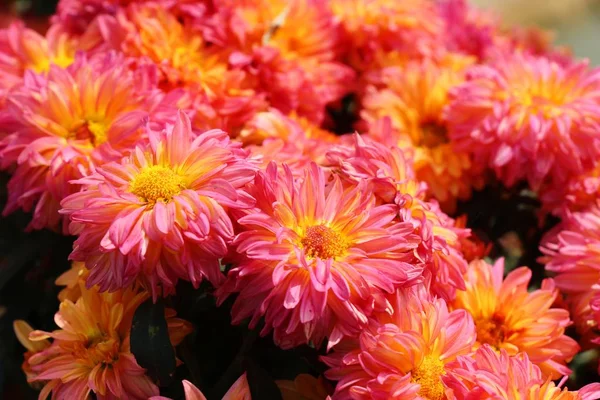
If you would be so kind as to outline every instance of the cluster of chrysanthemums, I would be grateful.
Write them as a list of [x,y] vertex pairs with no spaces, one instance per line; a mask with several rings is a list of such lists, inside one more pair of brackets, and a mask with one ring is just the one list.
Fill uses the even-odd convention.
[[[282,392],[307,398],[360,399],[600,399],[600,383],[570,391],[557,381],[571,373],[568,364],[579,351],[600,342],[600,154],[600,72],[550,46],[543,32],[503,30],[496,20],[456,0],[153,0],[62,0],[45,37],[17,23],[0,32],[0,166],[11,174],[5,215],[20,209],[32,213],[29,229],[50,229],[77,236],[71,256],[74,267],[56,281],[64,287],[53,333],[35,330],[22,320],[15,323],[16,334],[27,349],[23,368],[30,383],[41,389],[40,398],[67,399],[160,399],[159,388],[140,367],[130,349],[129,335],[133,314],[142,301],[173,295],[180,280],[211,283],[219,303],[235,295],[231,322],[249,321],[282,348],[327,343],[325,379],[301,375],[294,381],[279,382]],[[504,276],[503,260],[484,262],[487,247],[472,237],[462,221],[451,219],[458,201],[464,201],[494,177],[509,187],[525,181],[542,201],[544,213],[561,217],[562,223],[540,244],[550,277],[537,290],[527,290],[532,271],[523,266]],[[168,308],[165,315],[174,347],[194,328]],[[225,398],[249,399],[247,378],[243,374]],[[188,400],[205,398],[190,382],[183,382]],[[345,128],[332,115],[346,109],[347,135],[332,134]],[[578,343],[564,333],[573,323],[583,339]]]

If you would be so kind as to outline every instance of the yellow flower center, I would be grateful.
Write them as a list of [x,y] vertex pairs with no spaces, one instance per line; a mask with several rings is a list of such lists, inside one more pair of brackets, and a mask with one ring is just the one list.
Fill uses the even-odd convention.
[[88,121],[87,127],[92,134],[94,139],[94,144],[97,145],[104,143],[107,139],[107,127],[104,123],[100,122],[92,121]]
[[308,257],[314,257],[324,259],[334,258],[342,256],[345,253],[349,246],[348,241],[339,233],[327,226],[321,224],[319,225],[311,226],[307,228],[303,237],[301,240],[301,244],[305,251]]
[[418,367],[411,371],[411,381],[420,385],[419,395],[424,398],[431,400],[441,400],[445,398],[445,388],[440,378],[445,372],[443,363],[437,358],[427,355]]
[[72,129],[70,138],[73,138],[79,140],[88,140],[93,146],[97,146],[107,141],[107,134],[108,128],[106,124],[101,121],[87,120],[73,130]]
[[488,344],[498,349],[505,339],[507,335],[507,331],[502,317],[495,315],[489,318],[480,318],[475,321],[477,336],[477,341],[481,344]]
[[420,125],[421,131],[421,135],[419,145],[429,148],[434,148],[438,146],[449,142],[446,128],[442,125],[435,122],[425,122]]
[[176,195],[185,189],[184,181],[183,177],[179,175],[171,169],[167,167],[158,165],[154,165],[143,169],[132,181],[129,188],[130,192],[134,194],[150,204],[154,204],[157,200],[169,201]]

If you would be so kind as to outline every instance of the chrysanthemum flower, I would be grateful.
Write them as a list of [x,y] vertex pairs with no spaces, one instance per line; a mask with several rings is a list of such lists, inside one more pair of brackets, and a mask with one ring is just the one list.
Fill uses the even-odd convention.
[[241,131],[238,139],[247,144],[251,144],[247,148],[255,159],[260,160],[261,166],[265,169],[270,162],[285,163],[289,166],[295,176],[302,176],[304,170],[312,162],[322,165],[327,165],[326,154],[332,145],[339,140],[337,136],[316,126],[304,118],[295,116],[286,116],[275,108],[264,112],[256,113]]
[[184,88],[195,94],[195,99],[192,105],[197,114],[194,125],[203,130],[217,128],[232,130],[238,129],[259,109],[265,107],[264,99],[254,91],[255,80],[240,69],[230,69],[228,65],[228,57],[232,50],[209,44],[204,37],[191,25],[182,21],[170,9],[176,2],[137,2],[117,10],[114,16],[110,15],[100,16],[95,22],[98,27],[97,40],[88,39],[85,44],[93,49],[106,47],[120,51],[126,55],[141,62],[149,60],[156,65],[161,73],[161,88]]
[[237,221],[242,228],[233,243],[241,259],[229,273],[227,282],[217,292],[221,301],[231,293],[240,292],[232,309],[233,323],[239,323],[245,318],[252,316],[251,326],[255,326],[263,315],[265,321],[264,334],[274,329],[274,341],[284,349],[308,342],[318,343],[328,336],[330,346],[338,342],[343,336],[356,334],[365,323],[373,308],[376,295],[391,292],[397,287],[413,283],[421,276],[422,267],[412,253],[421,240],[410,223],[394,222],[398,210],[392,205],[376,206],[374,197],[364,184],[345,187],[336,175],[327,180],[325,171],[312,163],[301,178],[294,179],[291,170],[285,165],[280,169],[272,162],[265,172],[259,172],[249,192],[257,198],[256,210],[248,213]]
[[141,303],[149,297],[148,293],[132,287],[111,293],[100,293],[96,288],[86,289],[81,282],[82,296],[74,303],[69,300],[62,302],[55,320],[60,329],[51,332],[35,331],[29,335],[29,340],[35,342],[53,338],[51,345],[31,355],[27,360],[34,375],[29,378],[33,382],[44,382],[45,385],[40,394],[40,398],[44,399],[51,393],[54,398],[66,398],[78,400],[85,400],[91,392],[101,399],[121,398],[144,399],[159,393],[158,388],[145,374],[145,370],[139,366],[130,350],[129,333],[134,312]]
[[454,374],[445,381],[453,390],[453,394],[457,400],[477,399],[484,400],[514,400],[519,399],[542,400],[591,400],[600,398],[600,384],[589,384],[577,392],[562,388],[549,379],[544,378],[538,366],[531,362],[525,352],[511,357],[504,348],[499,352],[488,345],[484,345],[471,357],[460,356],[452,365]]
[[564,294],[576,327],[583,336],[582,343],[586,343],[589,339],[598,337],[597,329],[600,319],[596,317],[590,303],[600,292],[600,228],[600,205],[595,205],[586,211],[567,213],[561,224],[556,227],[543,238],[540,249],[544,255],[539,261],[546,265],[546,270],[554,274],[554,279],[558,288]]
[[164,294],[171,293],[178,279],[190,280],[196,287],[205,276],[215,285],[223,281],[218,260],[226,254],[229,241],[233,238],[233,227],[227,210],[252,206],[252,199],[240,188],[254,177],[255,167],[246,160],[246,152],[231,142],[225,132],[216,130],[204,132],[194,139],[188,116],[180,112],[176,124],[160,132],[150,131],[150,145],[137,147],[128,158],[97,168],[96,173],[77,182],[84,187],[84,191],[71,195],[62,202],[63,211],[72,221],[71,232],[78,235],[71,258],[85,263],[90,270],[88,285],[98,284],[102,290],[114,290],[125,287],[138,278],[151,287],[156,297],[160,285]]
[[551,184],[543,186],[540,191],[541,199],[544,210],[558,216],[564,217],[570,212],[580,212],[594,206],[600,196],[600,164],[596,164],[594,167],[586,171],[582,174],[571,177],[564,185],[559,185]]
[[444,30],[443,37],[445,45],[448,50],[462,53],[474,56],[479,60],[484,60],[490,56],[490,53],[496,50],[503,38],[500,31],[499,21],[492,15],[470,5],[468,1],[464,0],[442,0],[437,2],[440,14],[444,22]]
[[[433,197],[437,199],[445,210],[453,212],[456,206],[457,199],[466,200],[470,198],[472,187],[481,188],[483,184],[482,170],[472,160],[471,156],[466,152],[457,151],[449,140],[447,133],[447,125],[441,110],[448,104],[448,92],[455,86],[463,81],[465,68],[474,60],[461,56],[452,56],[452,61],[446,61],[442,66],[431,60],[410,63],[404,67],[391,67],[384,70],[381,79],[384,88],[369,87],[363,101],[364,110],[360,113],[368,126],[385,117],[391,117],[392,131],[371,130],[371,135],[381,142],[399,145],[409,145],[414,147],[414,167],[418,179],[426,182]],[[382,133],[390,133],[383,137]]]
[[69,300],[74,302],[81,297],[80,283],[85,281],[90,272],[86,268],[83,262],[75,261],[71,263],[71,268],[63,273],[55,280],[55,284],[64,288],[59,292],[58,297],[59,301]]
[[56,26],[74,36],[83,34],[84,35],[91,24],[93,24],[95,18],[100,15],[114,15],[122,8],[126,7],[132,3],[139,3],[148,2],[159,4],[179,17],[181,9],[192,9],[196,12],[201,12],[206,6],[203,1],[191,0],[60,0],[57,5],[56,12],[51,18],[51,23]]
[[294,111],[316,123],[321,123],[325,116],[324,109],[327,104],[337,100],[351,89],[354,72],[339,60],[341,49],[339,24],[335,21],[326,3],[316,0],[252,0],[240,1],[222,0],[215,2],[216,12],[201,25],[205,36],[225,51],[233,51],[230,60],[234,67],[241,68],[256,80],[256,91],[266,94],[271,105],[287,114]]
[[13,323],[13,329],[18,340],[27,350],[24,355],[24,360],[21,366],[21,368],[25,374],[28,382],[33,388],[41,390],[45,384],[45,382],[36,382],[37,373],[33,371],[29,362],[30,357],[35,354],[43,351],[52,345],[49,340],[39,340],[33,341],[29,339],[29,335],[35,330],[26,322],[22,320],[15,320]]
[[430,53],[436,46],[436,38],[440,36],[443,29],[443,22],[434,3],[426,0],[409,0],[405,1],[385,0],[332,0],[330,6],[334,14],[342,24],[350,44],[348,57],[352,66],[360,71],[366,70],[373,67],[372,62],[378,51],[388,52],[399,51],[417,56]]
[[478,345],[488,344],[497,349],[505,349],[511,356],[521,352],[527,353],[530,360],[541,368],[544,377],[555,379],[570,374],[571,370],[566,365],[578,351],[579,347],[576,341],[565,335],[565,328],[571,324],[568,311],[560,308],[551,308],[559,293],[552,279],[543,280],[540,290],[529,292],[527,287],[531,276],[531,270],[525,267],[511,271],[503,281],[504,263],[501,258],[492,266],[481,260],[471,262],[465,278],[467,290],[458,292],[452,306],[457,309],[465,309],[471,314],[475,322]]
[[332,368],[325,373],[327,378],[338,381],[332,399],[415,399],[444,400],[450,392],[444,381],[453,374],[452,362],[460,355],[470,354],[475,338],[475,331],[472,319],[463,309],[450,312],[442,299],[432,299],[421,286],[420,290],[398,291],[391,300],[393,311],[392,316],[385,312],[376,316],[369,327],[362,331],[355,343],[341,343],[333,354],[324,358],[325,363]]
[[52,64],[61,67],[66,67],[74,61],[75,45],[72,39],[55,27],[50,28],[45,37],[34,31],[25,27],[22,22],[14,22],[8,28],[0,30],[0,102],[5,91],[22,83],[26,71],[32,71],[38,73],[47,72]]
[[589,70],[586,62],[563,65],[546,58],[517,53],[496,58],[492,64],[473,67],[469,72],[467,81],[453,90],[451,94],[452,100],[446,115],[450,137],[460,151],[469,151],[474,155],[476,162],[493,168],[499,178],[509,186],[526,179],[534,189],[538,189],[543,182],[548,181],[555,185],[562,185],[573,175],[580,174],[599,158],[600,138],[597,133],[600,128],[600,70]]
[[[395,146],[387,146],[356,134],[353,147],[343,146],[332,149],[327,155],[333,167],[339,166],[341,177],[356,183],[363,181],[371,186],[380,204],[396,204],[399,208],[399,217],[404,221],[411,221],[423,239],[418,248],[418,254],[426,263],[425,273],[430,279],[433,293],[449,301],[453,298],[456,290],[464,290],[464,274],[468,266],[461,252],[460,240],[469,236],[469,230],[455,226],[454,221],[440,210],[435,202],[425,201],[426,186],[417,180],[413,171],[411,149],[406,151]],[[385,130],[389,131],[389,125]]]
[[[66,70],[53,65],[46,77],[29,73],[24,84],[12,93],[9,100],[9,111],[18,122],[18,127],[0,143],[0,166],[6,168],[16,163],[16,168],[8,185],[9,196],[4,215],[20,208],[26,211],[34,209],[33,218],[29,228],[59,228],[62,220],[58,212],[60,201],[68,195],[77,191],[80,187],[69,182],[89,174],[95,165],[120,158],[134,147],[143,132],[140,128],[153,103],[160,99],[154,91],[151,68],[144,68],[131,73],[125,60],[113,52],[90,59],[81,56]],[[66,223],[62,230],[66,233]]]

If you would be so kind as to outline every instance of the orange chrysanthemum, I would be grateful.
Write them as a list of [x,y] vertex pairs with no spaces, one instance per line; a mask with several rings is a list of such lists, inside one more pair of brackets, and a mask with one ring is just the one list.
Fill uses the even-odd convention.
[[448,137],[446,122],[443,117],[442,109],[448,104],[448,94],[451,88],[464,80],[464,68],[473,62],[471,58],[460,56],[452,56],[452,61],[446,61],[441,65],[433,61],[427,61],[410,63],[404,67],[390,67],[384,70],[380,78],[383,88],[369,87],[363,101],[364,109],[361,114],[368,127],[384,117],[390,117],[392,126],[390,136],[383,136],[380,129],[367,129],[379,141],[404,147],[409,146],[414,148],[414,168],[418,179],[427,183],[432,196],[440,202],[443,209],[453,213],[457,200],[466,200],[470,198],[472,188],[480,188],[484,185],[482,171],[473,161],[469,153],[456,151]]
[[454,399],[459,400],[477,399],[482,400],[515,400],[519,399],[536,400],[594,400],[600,398],[600,384],[590,384],[577,391],[570,391],[557,385],[549,379],[544,378],[538,366],[531,362],[525,352],[512,357],[503,349],[499,352],[489,345],[484,345],[471,357],[460,357],[452,365],[455,372],[446,382],[453,389]]
[[168,5],[155,2],[136,2],[118,10],[115,16],[103,15],[96,22],[100,32],[97,46],[106,46],[122,52],[129,57],[136,58],[140,63],[153,62],[161,72],[161,87],[169,89],[182,87],[188,89],[193,100],[190,105],[198,114],[194,121],[195,126],[203,130],[218,128],[236,131],[259,109],[265,107],[263,97],[254,91],[254,80],[241,70],[228,68],[228,59],[231,49],[224,49],[209,43],[192,25],[183,22],[169,10]]
[[[149,297],[149,293],[134,288],[130,288],[111,293],[100,293],[97,288],[87,289],[81,282],[81,297],[74,303],[69,300],[62,301],[55,320],[60,329],[52,332],[34,331],[29,336],[29,341],[36,342],[53,338],[51,345],[29,355],[27,361],[32,372],[29,381],[46,383],[40,394],[40,399],[45,399],[51,392],[53,398],[84,400],[93,392],[98,399],[124,398],[144,400],[151,396],[158,394],[158,388],[145,374],[145,370],[139,366],[130,351],[129,332],[134,312],[141,303]],[[176,325],[183,336],[191,331],[189,325],[178,320]]]
[[475,331],[472,319],[464,310],[448,311],[446,304],[442,299],[433,299],[421,288],[406,292],[398,291],[390,300],[393,311],[392,316],[386,312],[376,315],[368,328],[362,331],[358,339],[351,343],[340,343],[333,355],[322,358],[331,368],[325,375],[330,379],[338,381],[332,399],[386,399],[395,398],[441,400],[452,398],[445,382],[453,373],[452,361],[461,355],[470,354],[475,338]]
[[524,351],[533,363],[539,366],[544,376],[554,379],[570,374],[571,370],[566,365],[578,351],[579,347],[576,341],[565,335],[565,330],[571,323],[567,310],[552,307],[558,295],[553,279],[543,280],[541,289],[528,293],[528,285],[532,272],[524,266],[509,273],[503,281],[504,263],[502,258],[492,266],[481,260],[471,262],[465,278],[466,290],[457,293],[456,298],[452,305],[456,309],[466,309],[472,316],[476,325],[478,345],[488,344],[497,349],[504,349],[512,356]]
[[600,69],[589,70],[586,62],[573,62],[563,65],[551,59],[516,52],[508,55],[498,56],[489,64],[472,67],[469,71],[467,81],[452,90],[450,105],[445,116],[450,137],[458,149],[471,152],[477,163],[491,167],[503,183],[510,186],[521,180],[527,180],[532,188],[539,189],[543,184],[564,185],[572,176],[581,174],[593,165],[600,155],[600,139],[597,134],[600,124]]
[[247,153],[231,142],[225,132],[217,130],[207,131],[195,137],[191,129],[189,118],[181,111],[176,124],[162,131],[149,131],[149,146],[140,144],[131,155],[120,162],[109,163],[97,168],[96,173],[79,181],[85,190],[70,196],[62,202],[63,212],[71,217],[71,233],[79,235],[71,255],[72,259],[85,262],[90,271],[88,285],[98,284],[102,290],[114,290],[128,286],[138,278],[153,290],[153,295],[167,294],[173,291],[178,279],[187,279],[197,286],[204,276],[216,285],[223,280],[218,260],[227,254],[227,247],[233,236],[233,226],[227,211],[231,208],[246,208],[252,205],[252,199],[241,188],[254,177],[255,167],[246,159]]
[[364,183],[344,188],[338,176],[329,177],[325,170],[312,163],[300,178],[294,178],[291,170],[285,165],[280,169],[272,162],[265,172],[258,173],[250,192],[257,200],[256,209],[245,214],[237,221],[242,230],[233,243],[240,259],[229,273],[227,282],[217,291],[221,301],[232,293],[240,292],[232,309],[234,324],[252,316],[251,326],[255,326],[264,315],[263,335],[273,329],[275,342],[284,349],[309,342],[317,344],[327,337],[331,346],[347,335],[355,335],[366,322],[378,294],[390,293],[397,287],[413,284],[421,275],[422,265],[412,252],[421,242],[411,223],[394,221],[398,211],[394,205],[376,206],[374,197]]

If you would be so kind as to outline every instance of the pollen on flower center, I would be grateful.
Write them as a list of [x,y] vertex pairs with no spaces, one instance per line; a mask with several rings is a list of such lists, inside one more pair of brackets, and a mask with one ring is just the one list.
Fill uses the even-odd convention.
[[442,144],[448,143],[449,141],[446,128],[442,125],[435,122],[426,122],[421,124],[421,129],[422,133],[419,145],[430,148],[434,148]]
[[344,237],[334,230],[324,225],[315,225],[307,228],[303,237],[301,243],[308,257],[315,257],[323,259],[335,258],[343,255],[349,246],[348,242]]
[[169,201],[185,188],[183,178],[168,167],[158,165],[154,165],[144,169],[134,178],[130,184],[130,192],[147,202],[153,204],[160,200]]
[[89,120],[84,123],[72,132],[72,137],[78,140],[89,140],[95,147],[107,141],[107,128],[106,124],[100,121],[95,121]]
[[411,381],[420,385],[419,395],[424,398],[431,400],[443,400],[445,395],[445,390],[440,377],[445,374],[444,365],[439,359],[428,355],[423,360],[419,366],[411,371]]
[[500,344],[504,342],[506,335],[506,328],[502,317],[494,315],[490,318],[477,319],[475,322],[477,335],[477,341],[482,344],[488,344],[495,348],[499,348]]

